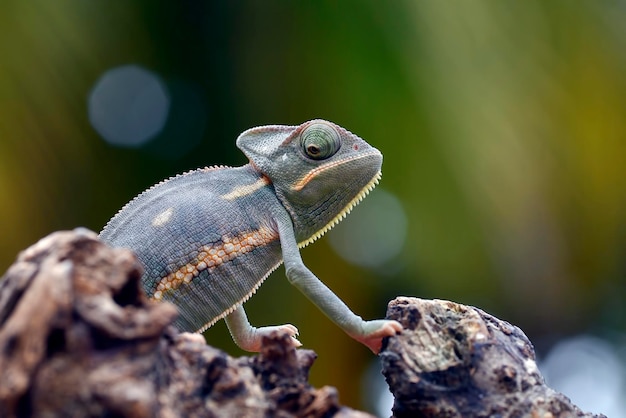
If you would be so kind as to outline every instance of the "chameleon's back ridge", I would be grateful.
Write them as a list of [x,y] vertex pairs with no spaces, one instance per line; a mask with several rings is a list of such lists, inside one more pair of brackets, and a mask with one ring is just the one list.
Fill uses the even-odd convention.
[[145,270],[141,280],[144,289],[151,299],[173,302],[180,310],[175,325],[183,331],[202,332],[224,317],[236,343],[248,351],[259,351],[262,337],[276,330],[289,333],[295,346],[301,345],[296,339],[297,329],[292,325],[255,328],[249,324],[242,305],[284,260],[288,279],[345,332],[378,353],[383,337],[393,335],[402,328],[396,321],[364,321],[355,314],[303,264],[298,249],[317,239],[347,215],[379,182],[382,154],[359,137],[333,123],[314,119],[299,126],[272,125],[250,129],[238,136],[237,145],[250,160],[250,164],[234,168],[221,166],[194,170],[158,183],[133,199],[112,218],[100,234],[100,239],[113,246],[134,250]]

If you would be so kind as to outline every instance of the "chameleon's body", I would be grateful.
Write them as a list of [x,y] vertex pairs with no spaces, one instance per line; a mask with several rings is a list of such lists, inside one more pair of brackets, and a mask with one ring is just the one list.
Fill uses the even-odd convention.
[[336,223],[375,186],[380,176],[383,155],[360,138],[329,122],[318,120],[295,126],[269,126],[250,129],[238,137],[237,144],[252,162],[239,168],[217,167],[200,169],[177,176],[153,186],[128,203],[106,226],[100,234],[102,240],[114,246],[129,248],[136,252],[145,269],[142,281],[145,290],[153,299],[170,301],[179,307],[180,315],[175,324],[182,330],[202,332],[224,317],[236,343],[246,350],[258,351],[262,336],[276,329],[288,332],[297,346],[297,329],[291,325],[257,328],[250,326],[242,306],[269,274],[284,261],[289,280],[351,336],[378,353],[383,337],[400,332],[401,326],[395,321],[362,321],[303,265],[298,249],[315,240]]

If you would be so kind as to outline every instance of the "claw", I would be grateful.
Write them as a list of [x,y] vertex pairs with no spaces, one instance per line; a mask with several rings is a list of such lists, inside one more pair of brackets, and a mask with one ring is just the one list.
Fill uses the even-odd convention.
[[302,344],[298,339],[293,336],[291,336],[291,340],[294,346],[295,347],[297,348],[302,346]]
[[287,325],[279,326],[278,325],[277,330],[285,332],[291,337],[291,341],[296,348],[302,346],[302,343],[296,338],[299,336],[299,332],[297,328],[294,326],[290,324],[285,324]]
[[268,335],[272,332],[276,331],[285,333],[291,337],[291,342],[295,348],[302,347],[302,343],[296,338],[299,336],[299,332],[297,328],[290,324],[284,324],[286,325],[270,326],[257,329],[259,333],[264,335]]

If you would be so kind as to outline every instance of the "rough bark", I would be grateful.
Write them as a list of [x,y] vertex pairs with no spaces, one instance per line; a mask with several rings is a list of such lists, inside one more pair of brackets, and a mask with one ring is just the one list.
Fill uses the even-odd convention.
[[235,359],[221,351],[206,345],[203,339],[191,334],[181,334],[169,325],[178,313],[172,304],[150,302],[140,289],[141,268],[131,251],[105,247],[90,230],[54,233],[21,253],[0,282],[0,417],[87,417],[91,416],[134,417],[364,417],[369,415],[339,405],[337,391],[332,387],[312,388],[308,383],[308,372],[316,357],[311,350],[295,350],[286,343],[287,335],[278,335],[266,341],[260,355]]
[[405,329],[401,335],[389,340],[386,349],[381,355],[384,374],[394,397],[393,413],[395,417],[561,417],[598,417],[603,416],[584,413],[565,396],[547,387],[536,365],[533,346],[521,330],[476,308],[441,300],[426,300],[414,298],[400,297],[389,303],[387,317],[401,322]]
[[[180,333],[170,325],[178,312],[173,305],[148,301],[140,286],[141,267],[131,252],[107,247],[91,231],[80,230],[54,233],[22,252],[0,281],[0,417],[87,417],[91,416],[130,417],[362,417],[370,415],[341,406],[335,389],[330,387],[314,388],[308,384],[308,372],[316,357],[312,351],[291,349],[286,335],[276,335],[264,341],[262,352],[255,356],[235,358],[205,344],[204,340],[196,335]],[[400,298],[390,303],[388,316],[401,322],[406,329],[402,334],[389,340],[382,355],[385,376],[395,397],[394,416],[415,416],[531,416],[546,417],[585,416],[563,396],[546,387],[535,365],[532,346],[520,330],[477,309],[447,302]]]

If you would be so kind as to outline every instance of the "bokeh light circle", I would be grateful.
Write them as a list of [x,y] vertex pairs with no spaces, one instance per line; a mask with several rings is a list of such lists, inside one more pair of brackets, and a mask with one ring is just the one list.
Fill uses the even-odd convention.
[[167,120],[170,104],[169,96],[165,85],[157,75],[145,69],[135,65],[126,65],[109,70],[102,75],[91,91],[88,98],[88,109],[89,119],[92,125],[105,141],[113,145],[124,147],[138,147],[145,144],[157,135],[163,128]]
[[329,233],[329,241],[332,248],[345,260],[355,265],[370,268],[377,268],[398,255],[404,246],[407,232],[407,217],[402,205],[397,197],[383,189],[377,189],[369,196],[339,225]]
[[611,417],[626,417],[625,407],[626,403],[623,397],[623,392],[626,388],[625,371],[615,349],[609,342],[590,335],[579,335],[561,341],[554,346],[540,365],[541,370],[549,386],[567,396],[581,409],[595,413],[602,413]]

